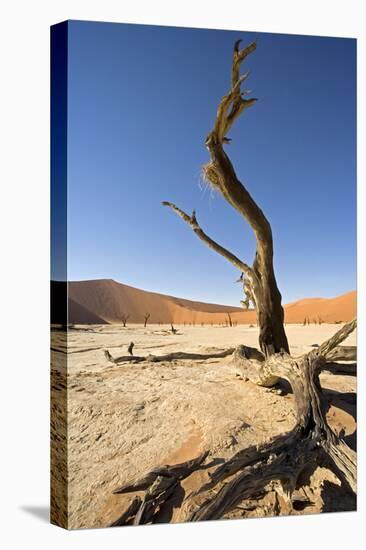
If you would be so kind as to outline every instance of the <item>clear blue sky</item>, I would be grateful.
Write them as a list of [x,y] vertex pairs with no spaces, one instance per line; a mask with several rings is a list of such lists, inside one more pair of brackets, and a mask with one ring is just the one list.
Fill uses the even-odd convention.
[[356,40],[346,39],[84,22],[70,22],[69,27],[69,82],[68,163],[69,280],[109,278],[140,288],[204,301],[238,305],[242,289],[233,283],[239,275],[233,267],[203,244],[183,221],[160,203],[168,199],[189,212],[196,207],[199,222],[210,236],[248,262],[252,263],[255,247],[253,235],[247,224],[218,194],[214,194],[200,182],[200,167],[209,158],[203,142],[212,127],[219,99],[228,91],[233,42],[242,37],[244,45],[257,38],[257,50],[248,59],[241,71],[252,70],[247,85],[259,101],[237,121],[229,136],[234,140],[227,148],[238,175],[270,220],[274,234],[276,274],[284,302],[315,296],[331,297],[356,288],[356,109]]

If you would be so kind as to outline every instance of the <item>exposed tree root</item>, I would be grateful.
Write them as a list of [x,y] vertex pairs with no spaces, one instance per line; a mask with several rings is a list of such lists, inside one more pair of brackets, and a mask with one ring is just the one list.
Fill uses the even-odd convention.
[[339,363],[329,362],[327,361],[322,370],[326,370],[333,374],[338,374],[342,375],[355,376],[357,375],[357,364],[355,363]]
[[[105,349],[103,351],[105,356],[108,361],[115,364],[128,363],[153,362],[168,362],[176,360],[204,360],[218,358],[222,358],[233,355],[233,361],[243,378],[261,386],[270,387],[276,384],[279,380],[278,376],[271,375],[268,369],[268,365],[263,354],[258,349],[247,346],[241,345],[236,348],[231,348],[221,351],[205,354],[182,352],[174,352],[159,356],[150,354],[146,356],[136,356],[126,355],[117,357],[113,357],[109,351]],[[338,365],[333,361],[351,360],[356,358],[356,346],[340,346],[331,351],[326,357],[326,363],[330,363],[333,365],[332,370],[336,371],[345,372],[352,371],[352,364],[349,370],[347,364],[344,368]],[[68,353],[76,353],[88,351],[88,349],[83,349],[70,352]],[[97,347],[89,350],[101,349]],[[321,368],[325,368],[323,364]]]
[[161,509],[183,479],[187,477],[196,470],[200,469],[205,460],[208,455],[207,451],[195,459],[173,466],[166,465],[155,469],[149,472],[142,478],[130,484],[121,487],[115,490],[113,494],[120,494],[146,490],[143,500],[139,496],[135,496],[128,508],[111,526],[125,525],[131,523],[135,525],[152,522],[155,513]]
[[[343,327],[331,338],[309,353],[299,358],[293,358],[285,352],[273,355],[264,360],[259,358],[258,351],[242,346],[236,349],[233,358],[258,383],[265,386],[281,378],[289,382],[293,390],[297,412],[296,424],[292,430],[262,445],[243,449],[221,464],[209,474],[210,480],[194,493],[187,494],[181,504],[178,521],[194,521],[219,519],[239,505],[241,501],[257,497],[275,488],[287,501],[291,510],[293,492],[304,484],[310,473],[319,465],[325,465],[334,472],[342,483],[356,493],[356,454],[346,443],[333,432],[328,424],[325,416],[327,405],[319,383],[319,372],[338,345],[356,328],[355,320]],[[143,499],[132,501],[129,507],[113,525],[151,523],[179,487],[181,481],[197,469],[208,468],[204,463],[209,451],[195,459],[179,465],[156,468],[142,478],[116,490],[115,493],[146,491]]]
[[327,362],[340,361],[357,361],[357,346],[338,346],[327,354]]
[[104,350],[105,357],[110,362],[117,364],[129,362],[131,363],[150,362],[167,362],[175,360],[205,360],[213,358],[222,358],[231,355],[235,350],[235,348],[230,348],[220,352],[214,352],[210,354],[189,353],[181,352],[176,352],[158,356],[152,355],[150,354],[146,356],[121,356],[114,359],[108,350]]

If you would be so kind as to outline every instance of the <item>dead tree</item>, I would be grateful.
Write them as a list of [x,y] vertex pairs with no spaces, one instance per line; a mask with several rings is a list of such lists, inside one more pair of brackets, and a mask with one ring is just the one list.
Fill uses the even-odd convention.
[[229,348],[223,351],[216,351],[206,354],[195,353],[177,352],[169,353],[164,355],[158,356],[150,354],[146,356],[136,356],[132,353],[127,356],[113,357],[107,349],[104,349],[104,354],[107,361],[115,364],[148,362],[153,363],[166,362],[178,360],[205,360],[215,358],[224,358],[233,354],[235,350],[234,348]]
[[233,326],[232,317],[231,319],[231,314],[228,312],[227,311],[228,324],[231,328]]
[[136,502],[136,495],[114,525],[153,523],[159,521],[158,516],[175,496],[183,492],[181,481],[198,469],[210,471],[206,481],[198,490],[186,493],[175,521],[194,521],[219,519],[235,508],[243,501],[262,497],[273,490],[281,496],[283,503],[278,505],[278,513],[291,513],[293,509],[293,493],[307,484],[310,476],[318,465],[326,466],[334,472],[344,487],[356,493],[356,453],[339,437],[331,430],[326,418],[327,402],[322,393],[319,381],[319,373],[338,346],[356,327],[355,319],[343,327],[331,338],[315,349],[301,357],[293,358],[285,352],[272,355],[266,359],[260,351],[240,345],[234,352],[234,360],[248,379],[263,386],[270,385],[280,377],[290,382],[294,395],[297,415],[295,427],[288,432],[260,445],[256,445],[241,450],[228,459],[212,460],[207,464],[204,459],[208,456],[208,451],[193,460],[177,465],[158,467],[144,474],[142,478],[132,480],[124,486],[115,489],[114,493],[133,493],[143,490],[146,494]]
[[144,328],[146,328],[148,319],[150,318],[150,313],[145,313],[144,318]]
[[[323,395],[319,381],[319,373],[328,361],[343,355],[354,356],[354,349],[339,350],[339,346],[356,327],[356,319],[345,325],[330,339],[301,357],[291,357],[284,327],[284,314],[273,268],[273,244],[271,227],[265,215],[239,180],[223,147],[229,141],[227,134],[234,122],[244,110],[254,104],[255,99],[247,99],[239,87],[249,74],[239,77],[240,66],[247,56],[257,48],[255,42],[241,50],[239,40],[234,46],[230,91],[222,99],[219,105],[214,127],[205,141],[211,158],[204,168],[205,177],[252,227],[256,240],[256,255],[251,267],[210,238],[199,225],[194,210],[191,217],[171,202],[164,202],[187,223],[201,240],[232,263],[241,272],[246,304],[252,303],[256,309],[261,351],[241,345],[233,353],[232,360],[244,379],[268,388],[282,379],[288,380],[293,392],[297,416],[295,426],[288,432],[262,444],[243,449],[227,459],[214,460],[205,464],[207,452],[193,460],[179,465],[156,468],[116,491],[122,493],[145,491],[144,498],[134,499],[115,524],[154,523],[168,501],[176,494],[184,494],[176,521],[195,521],[221,518],[244,500],[253,499],[275,489],[287,503],[287,514],[292,506],[292,496],[295,490],[305,485],[311,474],[318,465],[325,465],[336,474],[342,485],[356,493],[356,454],[329,426],[326,418],[327,400]],[[207,481],[195,492],[185,492],[180,484],[181,480],[197,469],[209,470]]]
[[246,99],[247,91],[241,91],[241,85],[250,73],[239,76],[241,63],[257,48],[255,42],[240,51],[240,41],[237,41],[234,48],[231,78],[231,90],[221,99],[213,129],[208,135],[205,142],[211,159],[203,168],[203,176],[250,225],[254,233],[256,241],[256,251],[254,260],[251,266],[220,245],[207,235],[198,223],[195,210],[189,215],[171,202],[163,202],[191,226],[196,235],[210,247],[231,262],[243,275],[243,288],[247,303],[253,303],[256,310],[260,334],[259,339],[260,348],[266,357],[281,351],[290,352],[284,328],[284,313],[281,303],[281,295],[276,282],[273,264],[273,242],[271,226],[263,212],[238,178],[231,162],[224,149],[224,144],[230,143],[227,134],[240,114],[256,102],[256,98]]
[[123,327],[126,327],[127,320],[129,319],[130,315],[128,314],[122,313],[121,318],[123,325]]

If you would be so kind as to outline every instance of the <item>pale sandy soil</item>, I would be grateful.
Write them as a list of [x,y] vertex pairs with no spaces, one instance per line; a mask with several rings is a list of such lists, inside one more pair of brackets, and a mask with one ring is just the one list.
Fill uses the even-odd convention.
[[[147,470],[166,463],[177,463],[194,457],[209,448],[213,457],[228,457],[240,449],[269,439],[290,429],[295,421],[292,394],[281,395],[240,379],[230,357],[200,361],[177,360],[170,362],[114,365],[106,360],[103,350],[107,348],[114,358],[125,354],[130,341],[135,342],[135,355],[160,355],[175,351],[208,353],[241,344],[257,347],[258,337],[257,327],[178,327],[179,335],[168,333],[168,326],[148,325],[146,329],[141,326],[95,325],[78,326],[68,334],[67,404],[69,428],[65,439],[68,445],[69,509],[69,528],[107,526],[122,514],[132,495],[111,495],[114,489],[138,477]],[[355,445],[355,409],[356,377],[348,374],[338,375],[325,370],[320,378],[330,402],[328,419],[336,432],[344,431],[348,444]],[[313,504],[300,513],[353,508],[354,503],[350,496],[339,489],[337,480],[326,468],[318,468],[307,490]],[[54,331],[52,341],[53,353],[53,425],[60,433],[64,404],[62,400],[65,382],[65,343],[63,334]],[[287,325],[286,329],[293,355],[300,355],[334,334],[341,326],[324,324],[317,326]],[[251,510],[236,509],[229,517],[270,515],[275,505],[269,497]],[[191,490],[200,474],[184,482],[184,490]],[[61,472],[54,472],[55,486],[60,482]],[[344,344],[355,345],[355,333]],[[172,512],[173,521],[180,518]]]

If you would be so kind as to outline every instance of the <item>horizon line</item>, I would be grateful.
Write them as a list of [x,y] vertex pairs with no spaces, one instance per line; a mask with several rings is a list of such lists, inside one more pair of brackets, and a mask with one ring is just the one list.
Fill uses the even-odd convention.
[[[134,286],[121,282],[109,277],[103,277],[101,278],[80,279],[74,280],[70,279],[66,280],[62,280],[50,279],[50,282],[71,283],[78,283],[98,281],[111,281],[118,284],[141,291],[164,296],[177,299],[180,299],[192,302],[198,302],[203,304],[212,305],[226,306],[230,307],[234,307],[238,309],[242,309],[242,307],[237,305],[229,304],[224,304],[204,301],[204,300],[188,298],[181,296],[177,296],[170,294],[164,294],[164,293]],[[283,303],[283,305],[290,305],[303,300],[329,300],[343,296],[344,296],[353,292],[357,292],[357,287],[356,289],[352,289],[337,295],[329,297],[319,296],[312,296],[300,297],[296,299],[289,302]],[[255,308],[248,308],[249,311],[253,309]]]

